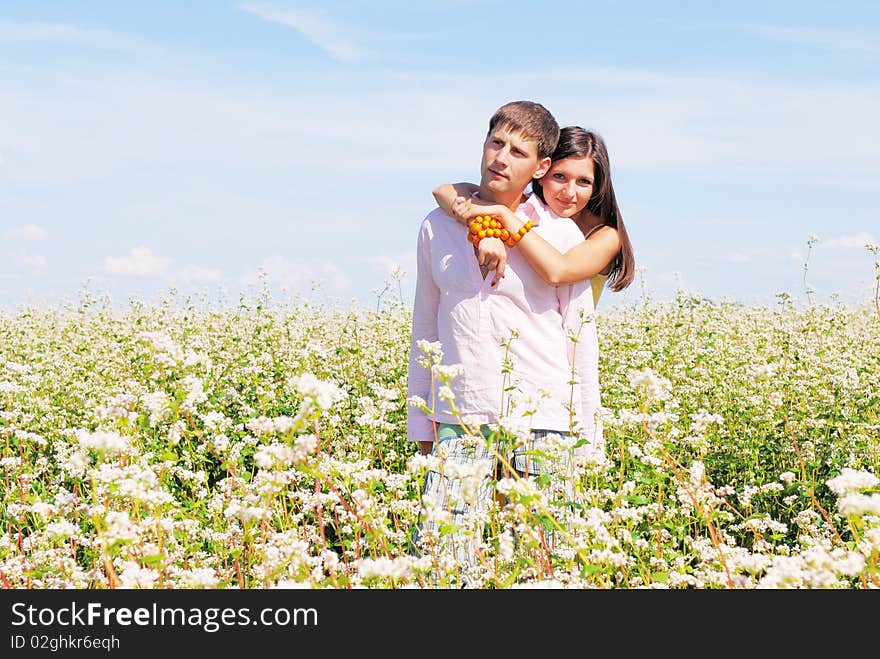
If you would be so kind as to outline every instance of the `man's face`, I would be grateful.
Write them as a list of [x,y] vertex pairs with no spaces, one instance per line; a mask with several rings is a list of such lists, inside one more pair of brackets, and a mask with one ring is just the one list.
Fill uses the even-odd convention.
[[481,186],[498,196],[504,196],[512,194],[521,194],[526,186],[534,177],[543,175],[550,163],[550,158],[538,159],[536,142],[524,136],[521,132],[502,126],[497,126],[487,136],[483,146],[483,154],[481,166]]

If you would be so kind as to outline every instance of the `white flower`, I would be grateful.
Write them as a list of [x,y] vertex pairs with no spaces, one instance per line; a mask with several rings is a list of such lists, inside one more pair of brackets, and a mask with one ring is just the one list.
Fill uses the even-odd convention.
[[861,494],[849,494],[838,500],[838,509],[842,515],[871,515],[880,516],[880,494],[865,495]]
[[127,438],[114,431],[100,431],[91,432],[84,430],[78,430],[77,433],[79,443],[83,448],[95,450],[100,453],[113,454],[125,454],[129,449],[129,443]]
[[880,480],[872,473],[865,471],[857,471],[850,468],[843,468],[838,476],[827,481],[826,484],[838,497],[857,492],[861,490],[873,488],[880,484]]
[[289,380],[290,385],[295,388],[298,393],[305,398],[310,399],[322,410],[327,410],[336,402],[346,397],[346,392],[332,383],[319,380],[315,375],[307,372],[298,377],[294,377]]
[[669,398],[671,394],[671,384],[668,379],[658,375],[651,368],[646,368],[642,370],[634,370],[630,372],[630,384],[634,389],[643,391],[648,401],[652,400],[661,401]]
[[438,388],[437,394],[439,399],[450,402],[454,400],[454,394],[451,388],[445,385]]

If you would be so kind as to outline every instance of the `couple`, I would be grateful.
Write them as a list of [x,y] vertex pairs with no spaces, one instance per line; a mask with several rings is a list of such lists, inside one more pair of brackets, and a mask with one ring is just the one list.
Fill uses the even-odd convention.
[[[448,524],[471,531],[470,540],[452,537],[456,560],[471,564],[480,542],[480,525],[494,501],[492,483],[501,467],[515,477],[530,478],[561,467],[548,462],[542,447],[554,441],[595,451],[604,451],[601,424],[596,417],[599,406],[598,343],[594,317],[596,304],[606,283],[616,292],[631,284],[634,272],[633,252],[613,193],[607,152],[600,136],[577,127],[560,128],[551,113],[539,103],[520,101],[505,104],[492,115],[483,147],[479,187],[468,184],[442,185],[433,192],[439,206],[424,219],[419,232],[408,389],[411,399],[425,403],[408,408],[407,438],[420,443],[421,453],[436,458],[426,477],[422,498],[422,513],[414,541],[418,550],[431,551],[441,540],[437,530]],[[426,348],[443,362],[435,369],[423,354]],[[500,439],[513,436],[509,446]]]

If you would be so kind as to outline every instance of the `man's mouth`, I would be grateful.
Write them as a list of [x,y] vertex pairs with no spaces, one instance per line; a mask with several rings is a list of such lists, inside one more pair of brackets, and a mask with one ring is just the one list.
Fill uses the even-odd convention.
[[493,174],[494,176],[505,179],[508,178],[506,175],[499,172],[490,168],[489,167],[489,172]]

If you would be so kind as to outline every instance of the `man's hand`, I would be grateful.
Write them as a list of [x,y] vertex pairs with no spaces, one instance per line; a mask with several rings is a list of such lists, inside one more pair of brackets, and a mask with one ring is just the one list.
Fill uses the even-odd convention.
[[491,283],[492,287],[496,286],[500,279],[504,277],[507,257],[507,250],[503,242],[498,237],[487,238],[480,239],[477,249],[477,259],[484,277],[484,279],[488,271],[495,270],[495,274]]
[[472,204],[470,198],[458,195],[452,203],[451,208],[451,215],[459,222],[467,226],[471,218],[474,217]]

